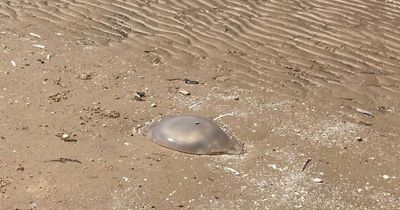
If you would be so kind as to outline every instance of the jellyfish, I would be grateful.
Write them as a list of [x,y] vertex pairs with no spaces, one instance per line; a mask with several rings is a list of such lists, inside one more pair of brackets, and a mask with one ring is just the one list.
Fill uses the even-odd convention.
[[211,120],[202,117],[191,115],[179,115],[166,118],[151,125],[146,135],[154,142],[164,147],[186,153],[202,155],[205,154],[209,155],[214,154],[242,154],[242,145],[235,139],[227,134],[216,124]]

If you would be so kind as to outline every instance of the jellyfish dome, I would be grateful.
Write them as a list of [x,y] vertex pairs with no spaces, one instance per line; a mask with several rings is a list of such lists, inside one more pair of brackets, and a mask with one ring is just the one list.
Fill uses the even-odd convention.
[[191,115],[180,115],[166,118],[151,125],[147,135],[152,141],[162,146],[185,153],[196,154],[242,154],[242,145],[232,137],[227,134],[216,124],[210,120],[202,117]]

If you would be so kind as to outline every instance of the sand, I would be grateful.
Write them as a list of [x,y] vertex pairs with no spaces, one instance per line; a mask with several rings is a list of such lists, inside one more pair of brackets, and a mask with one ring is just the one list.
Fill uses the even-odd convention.
[[[363,0],[215,1],[211,0],[195,1],[52,0],[44,1],[7,0],[0,3],[0,209],[297,209],[400,209],[400,82],[400,1]],[[194,114],[213,119],[225,130],[245,145],[246,153],[239,156],[204,156],[190,155],[167,149],[151,142],[142,132],[152,122],[175,114]],[[144,93],[142,97],[136,96],[137,92]]]

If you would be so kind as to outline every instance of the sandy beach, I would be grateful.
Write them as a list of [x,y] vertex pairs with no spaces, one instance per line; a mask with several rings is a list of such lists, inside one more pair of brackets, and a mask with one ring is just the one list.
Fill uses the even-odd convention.
[[[0,2],[0,210],[51,209],[110,209],[117,210],[142,209],[400,209],[400,0],[290,0],[286,1],[270,0],[199,1],[135,0],[5,0]],[[150,141],[143,133],[152,122],[178,114],[192,114],[214,119],[218,125],[244,145],[245,151],[242,155],[190,155],[162,147]]]

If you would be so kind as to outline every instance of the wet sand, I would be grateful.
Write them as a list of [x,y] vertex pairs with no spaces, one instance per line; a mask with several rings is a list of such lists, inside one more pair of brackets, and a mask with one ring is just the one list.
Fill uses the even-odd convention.
[[[295,0],[285,1],[144,1],[68,0],[36,1],[10,0],[0,2],[0,209],[311,209],[400,209],[400,69],[400,1],[386,1]],[[212,119],[246,146],[245,154],[238,156],[201,156],[185,154],[164,148],[149,141],[141,132],[152,122],[175,114],[196,114]],[[135,96],[138,91],[146,94],[139,100]],[[192,85],[187,80],[199,82]],[[181,94],[186,90],[190,95]]]

